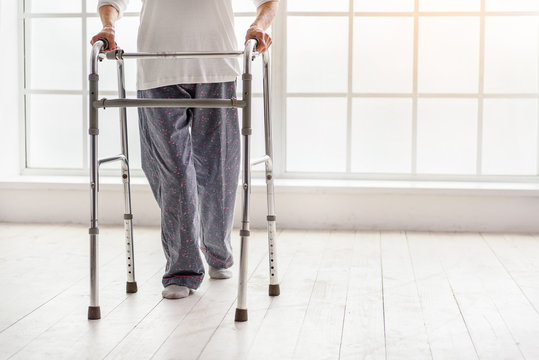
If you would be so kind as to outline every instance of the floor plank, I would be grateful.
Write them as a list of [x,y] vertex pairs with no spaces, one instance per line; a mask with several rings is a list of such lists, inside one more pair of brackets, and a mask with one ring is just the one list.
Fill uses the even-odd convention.
[[[2,236],[0,243],[0,273],[13,275],[0,277],[0,288],[13,290],[4,292],[0,298],[0,308],[10,307],[10,312],[0,312],[0,331],[4,330],[48,301],[82,277],[82,269],[79,265],[84,253],[80,235],[84,234],[81,228],[64,227],[59,225],[51,226],[25,226],[21,228],[22,231],[15,240]],[[66,244],[59,234],[70,237],[74,241]],[[19,286],[23,284],[32,284],[32,286]],[[43,249],[48,249],[44,254]]]
[[[63,283],[66,288],[44,303],[40,305],[37,309],[26,315],[8,328],[1,332],[0,341],[0,358],[12,355],[55,324],[69,313],[74,312],[80,314],[84,313],[88,303],[89,284],[87,250],[77,256],[70,252],[73,259],[80,261],[75,267],[71,265],[69,269],[71,273],[76,273],[81,277],[72,283],[70,282]],[[118,286],[123,286],[117,281],[121,278],[115,270],[121,266],[125,267],[123,258],[116,256],[113,261],[102,262],[101,288],[107,288],[115,279]],[[21,296],[21,292],[25,290],[39,291],[39,287],[33,287],[27,286],[21,287],[15,286],[12,290],[17,294]],[[22,296],[33,296],[30,294],[24,294]],[[62,270],[66,263],[61,264]],[[110,274],[117,274],[113,277],[108,275]],[[54,280],[58,283],[58,277]]]
[[[191,308],[189,312],[174,329],[153,355],[152,359],[170,359],[174,358],[189,359],[197,359],[204,350],[207,344],[214,334],[218,326],[224,321],[234,321],[230,319],[225,319],[225,314],[230,313],[234,306],[237,293],[237,275],[235,279],[225,280],[210,280],[211,285],[200,300]],[[249,277],[263,263],[266,267],[267,246],[261,233],[256,233],[250,239],[248,270]],[[239,243],[233,248],[239,250]],[[186,349],[179,353],[177,349]],[[239,259],[237,252],[234,258]],[[233,265],[236,270],[237,265]]]
[[[537,263],[532,263],[539,258],[538,253],[531,248],[537,245],[536,240],[523,236],[512,236],[510,241],[496,241],[500,239],[495,236],[483,235],[483,238],[494,252],[489,254],[489,259],[492,264],[501,265],[495,268],[499,271],[484,280],[488,290],[497,301],[500,312],[525,358],[532,359],[539,358],[539,314],[535,305],[537,300],[537,282],[530,281],[530,271],[539,270]],[[495,276],[496,280],[492,281]]]
[[[100,236],[100,280],[102,320],[88,322],[86,315],[88,300],[88,238],[86,226],[54,224],[0,224],[0,325],[0,359],[178,359],[353,359],[539,359],[539,264],[539,239],[536,235],[452,233],[300,231],[286,230],[278,233],[281,297],[267,296],[268,274],[266,231],[253,231],[249,260],[248,304],[250,320],[245,323],[234,323],[237,277],[230,281],[205,280],[199,290],[186,299],[175,301],[162,300],[160,293],[164,261],[158,228],[135,228],[135,255],[139,293],[126,295],[123,230],[120,226],[103,227]],[[233,242],[236,259],[240,240],[235,235]]]
[[340,359],[347,360],[370,360],[385,359],[384,308],[383,304],[380,241],[380,232],[357,232],[353,252],[353,259],[350,271],[346,309],[340,353]]
[[453,296],[452,290],[443,267],[438,259],[438,249],[435,242],[431,238],[431,234],[419,233],[407,233],[408,246],[412,263],[415,281],[421,305],[431,351],[434,359],[477,359],[478,355],[471,340],[468,330],[460,312],[459,305]]
[[[99,328],[108,329],[107,324],[114,322],[114,317],[109,317],[124,306],[128,306],[139,298],[151,293],[143,289],[153,283],[148,280],[162,275],[163,256],[160,248],[159,233],[154,230],[148,234],[148,238],[144,238],[138,230],[136,248],[141,255],[136,257],[136,273],[139,286],[139,293],[129,295],[125,294],[125,259],[122,253],[114,256],[114,260],[109,263],[100,262],[100,302],[102,314],[102,319],[98,321],[87,321],[86,316],[86,311],[88,304],[89,281],[87,275],[67,292],[50,303],[42,314],[49,308],[64,312],[54,318],[54,313],[49,315],[48,319],[50,323],[43,322],[42,328],[46,328],[13,356],[14,359],[53,358],[63,358],[87,353],[89,358],[100,358],[96,355],[105,349],[91,346],[93,342],[99,344],[102,339],[108,337],[107,332],[100,332]],[[105,255],[109,236],[117,235],[114,240],[124,250],[124,246],[121,227],[111,231],[102,230],[101,243],[103,244],[100,253]],[[86,255],[84,263],[85,272],[88,273],[88,260]],[[26,321],[33,323],[33,316]],[[124,321],[130,321],[131,317],[127,317]]]
[[347,296],[355,233],[337,232],[331,232],[327,240],[327,245],[323,252],[323,257],[318,270],[303,322],[298,341],[294,350],[293,359],[337,359],[339,355]]
[[[55,314],[64,311],[56,306],[67,296],[82,294],[87,294],[89,288],[88,271],[88,241],[87,228],[82,226],[48,226],[40,225],[41,231],[34,234],[26,232],[12,249],[16,249],[30,237],[27,248],[21,248],[18,253],[7,256],[1,252],[3,259],[0,272],[4,274],[17,274],[13,276],[0,276],[0,288],[11,290],[5,292],[0,299],[0,305],[4,308],[9,306],[10,312],[0,312],[0,317],[3,327],[0,331],[5,334],[16,333],[17,329],[24,329],[24,324],[32,319],[37,324],[42,322],[36,320],[35,309],[41,309],[42,315],[51,312],[48,321],[44,315],[41,320],[47,322],[55,318]],[[121,256],[124,247],[121,241],[121,230],[104,229],[103,243],[100,262],[102,266],[110,266],[110,262]],[[25,340],[40,330],[40,326],[34,326],[29,330],[21,331],[21,340]],[[0,354],[4,353],[8,347],[13,346],[12,342],[0,337]],[[124,261],[115,266],[125,272]],[[85,289],[78,293],[73,293],[73,289]],[[41,240],[34,243],[34,235]],[[7,342],[7,346],[1,346],[3,341]],[[23,324],[17,323],[23,320]]]
[[482,236],[493,253],[534,308],[536,312],[539,311],[539,288],[537,278],[539,271],[539,251],[536,250],[539,243],[539,239],[530,235],[518,234],[482,234]]
[[[236,303],[229,310],[201,354],[200,360],[212,360],[218,358],[239,360],[248,358],[248,353],[252,346],[257,333],[268,310],[275,298],[268,295],[269,273],[269,262],[266,252],[265,257],[255,270],[248,284],[248,311],[249,320],[246,322],[238,323],[234,322],[235,310]],[[277,248],[278,269],[281,280],[287,274],[292,258],[291,246],[282,246]],[[280,232],[276,240],[278,246],[279,246],[282,238]],[[264,241],[267,236],[264,232]]]
[[484,243],[478,234],[449,234],[437,234],[432,237],[439,249],[439,259],[444,267],[453,291],[454,296],[458,303],[475,347],[480,359],[523,359],[524,357],[513,336],[512,330],[501,310],[505,305],[504,298],[496,295],[506,291],[503,285],[508,285],[501,265],[495,261]]
[[328,245],[326,241],[329,237],[329,232],[298,232],[284,231],[282,235],[281,248],[289,243],[296,248],[291,266],[281,280],[281,296],[274,299],[265,316],[248,355],[248,359],[292,359],[313,290],[317,273],[323,258],[323,251]]
[[424,316],[416,286],[412,267],[407,245],[405,234],[401,232],[383,232],[381,236],[382,268],[386,338],[387,359],[432,359],[432,353],[428,339]]

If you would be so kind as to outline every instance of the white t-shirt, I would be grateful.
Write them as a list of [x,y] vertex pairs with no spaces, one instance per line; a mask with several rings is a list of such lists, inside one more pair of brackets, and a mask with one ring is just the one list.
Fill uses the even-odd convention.
[[[232,51],[237,50],[237,42],[234,30],[234,20],[231,0],[142,0],[137,47],[139,52],[185,52],[208,51]],[[178,84],[224,82],[233,81],[240,74],[238,60],[234,58],[227,59],[204,59],[138,60],[137,89],[142,90],[169,85]],[[129,0],[99,0],[98,7],[105,5],[113,5],[120,13],[120,17],[124,12]],[[276,0],[252,0],[257,7],[266,2]]]

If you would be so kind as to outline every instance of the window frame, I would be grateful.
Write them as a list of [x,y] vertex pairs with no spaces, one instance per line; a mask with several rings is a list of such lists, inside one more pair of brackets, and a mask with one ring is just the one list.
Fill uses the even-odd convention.
[[[483,105],[484,99],[495,98],[529,98],[538,100],[538,126],[539,124],[539,92],[535,94],[484,94],[485,34],[485,23],[488,16],[539,16],[539,11],[486,11],[485,0],[481,0],[480,10],[471,12],[437,12],[419,11],[419,0],[414,0],[414,10],[407,12],[354,12],[354,0],[349,0],[349,12],[303,12],[287,10],[287,0],[280,0],[279,15],[272,26],[274,42],[272,48],[272,107],[274,135],[275,163],[274,173],[276,177],[291,179],[348,179],[352,180],[453,181],[482,182],[537,182],[539,173],[539,133],[537,144],[537,162],[535,175],[481,175]],[[21,77],[22,128],[21,141],[21,175],[46,175],[73,176],[88,175],[88,138],[85,130],[82,135],[83,157],[83,169],[62,169],[28,168],[28,143],[30,94],[79,94],[83,96],[83,131],[88,125],[88,86],[85,74],[88,64],[89,46],[86,37],[87,19],[97,17],[96,13],[87,12],[87,0],[81,0],[81,13],[53,13],[41,14],[26,12],[26,0],[20,6],[20,31],[21,45],[19,51],[22,66]],[[473,94],[418,94],[418,51],[419,35],[418,31],[419,19],[423,16],[478,16],[480,24],[480,58],[478,92]],[[340,16],[348,18],[348,79],[347,92],[342,94],[328,93],[296,93],[288,92],[286,75],[287,67],[287,22],[289,16]],[[353,64],[354,20],[364,16],[400,16],[413,17],[414,29],[413,89],[411,94],[363,93],[353,92]],[[454,98],[457,97],[478,99],[477,148],[476,175],[417,174],[417,103],[420,98]],[[408,98],[412,100],[412,172],[408,174],[365,173],[351,172],[352,146],[352,99],[369,97],[386,98]],[[333,97],[337,95],[347,98],[346,172],[300,172],[288,171],[286,167],[286,102],[289,97]],[[69,91],[63,90],[33,90],[29,88],[31,74],[28,68],[27,58],[31,57],[28,19],[37,18],[60,18],[71,17],[80,18],[82,25],[82,89]],[[102,175],[117,175],[117,169],[102,169]],[[253,16],[255,12],[238,12],[234,16]],[[102,91],[103,95],[116,96],[115,91]],[[133,176],[143,176],[142,170],[133,170]],[[126,12],[125,17],[139,16],[137,12]],[[262,171],[255,171],[253,176],[262,176]],[[128,92],[128,96],[135,96],[135,92]],[[254,97],[261,97],[257,92]]]
[[[349,12],[339,12],[285,11],[286,19],[290,16],[312,16],[316,17],[333,16],[348,17],[348,89],[346,93],[300,93],[288,92],[285,78],[281,93],[286,95],[281,99],[282,107],[286,108],[286,99],[293,97],[347,97],[347,127],[346,150],[347,164],[345,172],[297,172],[284,170],[282,176],[286,178],[341,179],[366,180],[441,181],[492,182],[537,182],[539,173],[539,133],[537,137],[536,171],[534,175],[482,175],[482,166],[483,104],[485,99],[501,98],[506,99],[538,99],[537,123],[539,128],[539,74],[538,78],[538,93],[526,93],[522,94],[506,93],[486,94],[484,90],[485,50],[485,25],[487,17],[500,16],[526,16],[539,17],[539,11],[486,11],[486,0],[480,0],[480,11],[419,11],[419,0],[414,0],[414,11],[386,12],[363,12],[354,10],[354,0],[349,0]],[[464,16],[479,17],[480,30],[479,39],[479,81],[477,93],[464,94],[454,93],[442,94],[422,93],[418,91],[419,21],[421,17],[460,17]],[[413,49],[413,78],[412,93],[361,93],[353,91],[353,51],[354,19],[362,17],[412,17],[414,30]],[[398,174],[353,172],[351,168],[352,152],[352,100],[360,98],[406,98],[412,100],[412,140],[411,173]],[[431,98],[448,99],[457,98],[476,99],[478,103],[477,135],[476,148],[476,173],[472,175],[446,174],[426,174],[417,172],[417,166],[418,100]],[[286,170],[286,158],[281,158],[281,163]],[[279,45],[284,44],[288,39],[285,35]],[[281,5],[286,6],[287,0],[281,0]],[[280,135],[286,136],[285,130]],[[283,67],[286,71],[286,60]],[[281,50],[285,52],[285,44]],[[283,114],[287,114],[284,108]]]

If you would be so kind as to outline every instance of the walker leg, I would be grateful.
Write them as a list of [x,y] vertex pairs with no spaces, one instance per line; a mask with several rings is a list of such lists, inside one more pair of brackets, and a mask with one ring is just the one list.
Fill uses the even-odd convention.
[[270,282],[268,291],[270,296],[276,296],[280,295],[280,289],[278,277],[277,260],[277,250],[275,242],[276,234],[276,225],[275,204],[274,193],[273,170],[273,153],[270,106],[270,77],[269,54],[267,51],[263,55],[263,84],[264,106],[265,149],[266,154],[269,158],[266,162],[267,207],[268,211],[267,219],[268,223],[268,235]]
[[[88,308],[88,319],[92,320],[101,318],[100,308],[99,303],[98,280],[98,228],[90,229],[90,305]],[[95,232],[94,234],[91,232]]]
[[247,298],[246,289],[247,282],[248,252],[249,230],[245,230],[243,226],[241,231],[240,229],[240,233],[248,235],[241,235],[240,265],[239,276],[238,297],[237,306],[235,314],[235,321],[240,322],[244,322],[248,320],[248,312],[246,304],[246,296]]
[[94,46],[92,52],[92,61],[91,72],[89,76],[89,129],[90,151],[90,157],[89,161],[90,173],[91,203],[91,216],[89,232],[90,242],[90,305],[88,309],[88,319],[100,319],[99,292],[99,287],[98,282],[99,278],[98,257],[98,236],[99,232],[98,223],[98,152],[98,136],[99,132],[98,121],[98,111],[93,105],[93,101],[97,100],[98,92],[98,82],[99,78],[97,68],[97,55],[101,49],[102,43],[97,42]]
[[[237,307],[234,321],[243,322],[248,320],[247,303],[247,296],[246,291],[248,276],[248,243],[250,234],[249,221],[250,183],[250,136],[248,133],[250,129],[247,130],[242,128],[243,138],[243,183],[242,187],[243,191],[243,200],[242,223],[240,232],[241,240],[240,258],[239,279],[238,290]],[[244,120],[249,109],[247,107],[243,109],[244,116]]]
[[133,218],[130,207],[131,193],[130,195],[129,171],[129,167],[126,161],[125,165],[121,165],[126,169],[122,169],[124,184],[124,194],[125,202],[130,204],[128,209],[127,207],[124,216],[124,230],[126,246],[126,262],[127,270],[126,293],[136,293],[138,290],[137,283],[135,280],[134,251],[133,234],[133,223],[132,225]]
[[[280,287],[278,279],[278,274],[276,254],[276,246],[275,242],[276,230],[276,226],[275,215],[268,215],[268,235],[269,257],[270,278],[270,282],[268,292],[269,296],[280,296]],[[270,196],[273,198],[273,194],[268,194],[268,201]]]
[[[135,293],[138,291],[137,284],[135,280],[134,252],[133,231],[133,218],[131,206],[130,177],[128,147],[127,118],[127,112],[125,107],[119,108],[120,116],[120,123],[122,143],[122,154],[125,158],[121,163],[121,167],[124,198],[124,229],[126,249],[126,268],[127,274],[126,293]],[[117,60],[118,80],[118,88],[119,98],[126,99],[123,59]]]
[[242,223],[240,233],[241,241],[239,279],[237,305],[235,316],[235,321],[243,322],[248,320],[247,301],[247,295],[246,291],[248,276],[248,243],[250,234],[249,221],[250,192],[251,180],[250,147],[250,136],[252,132],[251,123],[251,102],[252,76],[251,72],[252,54],[256,46],[256,40],[249,40],[246,46],[244,56],[244,72],[242,76],[243,84],[243,100],[246,102],[242,112],[242,127],[243,147],[242,151],[243,167],[242,185],[243,193]]
[[242,226],[240,231],[241,241],[240,258],[239,279],[238,290],[237,307],[235,317],[235,321],[242,322],[248,320],[247,305],[247,295],[246,290],[248,278],[248,245],[250,233],[249,224],[249,211],[250,189],[250,179],[249,140],[250,142],[249,135],[244,135],[243,153],[244,157],[243,172],[243,199]]

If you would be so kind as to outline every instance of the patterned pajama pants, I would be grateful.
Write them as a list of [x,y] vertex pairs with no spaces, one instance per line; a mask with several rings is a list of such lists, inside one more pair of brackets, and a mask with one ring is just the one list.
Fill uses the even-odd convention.
[[[204,276],[204,268],[201,258],[200,249],[209,265],[216,268],[227,268],[232,266],[231,232],[240,161],[240,141],[237,109],[159,108],[139,108],[139,121],[142,161],[142,167],[161,210],[161,237],[166,260],[166,267],[162,282],[165,287],[172,284],[180,285],[195,289],[199,287]],[[219,83],[176,85],[137,91],[138,98],[235,98],[235,82]]]

